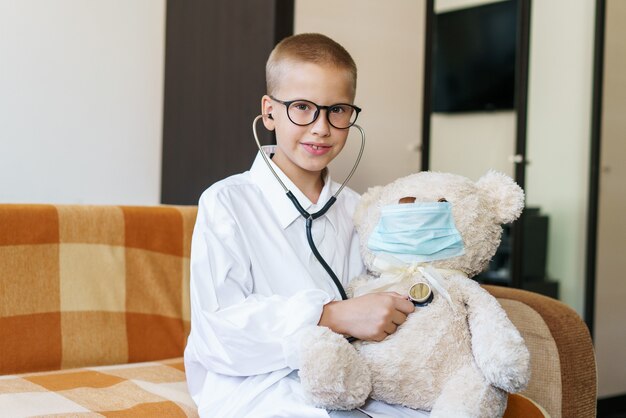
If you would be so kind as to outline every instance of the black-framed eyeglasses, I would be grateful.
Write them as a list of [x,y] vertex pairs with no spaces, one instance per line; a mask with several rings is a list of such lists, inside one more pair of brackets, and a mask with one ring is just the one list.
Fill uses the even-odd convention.
[[301,126],[306,126],[311,124],[316,121],[322,109],[326,110],[326,118],[330,125],[339,129],[346,129],[355,124],[358,115],[362,110],[358,107],[350,104],[342,103],[333,104],[328,106],[322,106],[310,101],[301,99],[286,101],[282,101],[270,96],[271,99],[285,106],[289,120],[296,125]]

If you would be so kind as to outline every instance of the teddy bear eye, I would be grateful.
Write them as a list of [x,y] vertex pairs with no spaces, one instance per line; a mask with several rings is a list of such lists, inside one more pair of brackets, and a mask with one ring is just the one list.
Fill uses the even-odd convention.
[[438,198],[438,202],[446,202],[448,201],[444,198],[440,198],[439,200]]

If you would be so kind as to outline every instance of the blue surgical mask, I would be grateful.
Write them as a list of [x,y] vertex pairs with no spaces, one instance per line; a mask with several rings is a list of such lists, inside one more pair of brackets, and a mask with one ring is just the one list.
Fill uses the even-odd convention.
[[450,258],[464,254],[464,245],[460,234],[455,226],[450,202],[418,202],[407,204],[395,204],[382,207],[380,220],[370,236],[367,247],[375,254],[387,254],[406,262],[426,262]]

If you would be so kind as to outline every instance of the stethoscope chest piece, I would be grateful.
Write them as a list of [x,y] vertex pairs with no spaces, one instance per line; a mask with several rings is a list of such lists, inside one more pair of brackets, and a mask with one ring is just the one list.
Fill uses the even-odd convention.
[[430,285],[425,282],[418,282],[409,288],[408,296],[415,306],[425,306],[429,304],[433,299],[434,295]]

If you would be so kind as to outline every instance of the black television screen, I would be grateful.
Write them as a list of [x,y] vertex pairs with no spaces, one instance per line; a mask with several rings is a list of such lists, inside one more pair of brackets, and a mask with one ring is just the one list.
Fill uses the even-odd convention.
[[514,101],[517,24],[517,0],[508,0],[480,6],[436,14],[434,22],[433,75],[433,112],[457,112],[514,109]]

